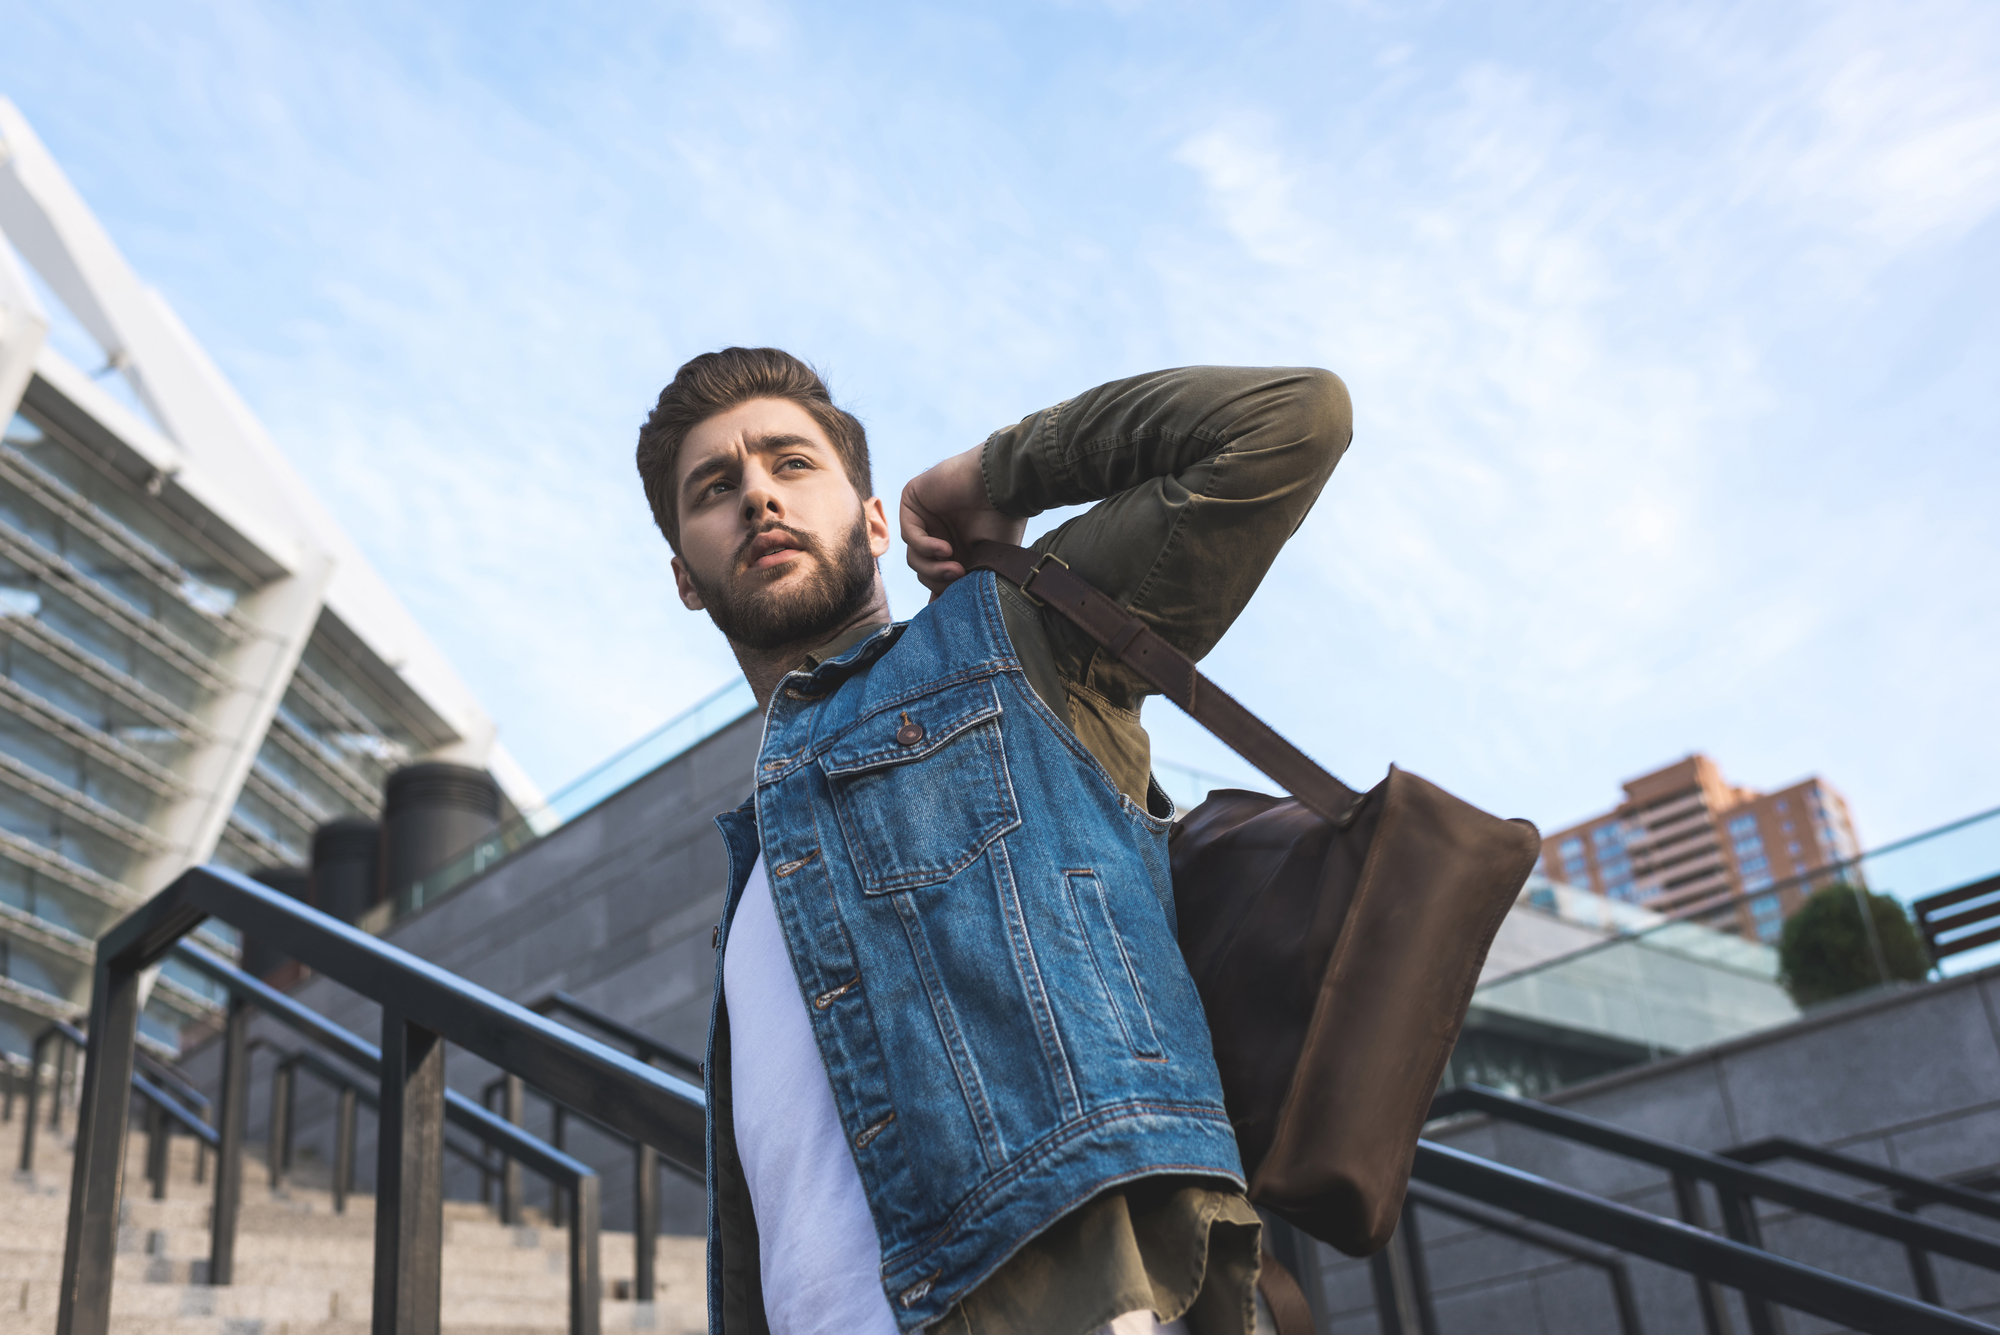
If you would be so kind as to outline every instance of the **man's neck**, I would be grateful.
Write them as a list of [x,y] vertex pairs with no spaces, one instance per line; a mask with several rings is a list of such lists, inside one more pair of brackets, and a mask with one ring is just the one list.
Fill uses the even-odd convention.
[[767,650],[755,649],[731,640],[732,650],[761,710],[767,709],[778,684],[791,672],[805,666],[808,658],[857,629],[890,623],[891,617],[885,589],[878,577],[870,600],[848,618],[831,625],[796,643]]

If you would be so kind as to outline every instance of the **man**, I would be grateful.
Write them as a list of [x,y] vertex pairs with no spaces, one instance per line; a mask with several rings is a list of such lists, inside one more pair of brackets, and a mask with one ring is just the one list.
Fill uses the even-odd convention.
[[766,717],[751,800],[719,821],[731,861],[707,1058],[711,1335],[886,1335],[922,1327],[971,1335],[1088,1335],[1095,1331],[1244,1335],[1255,1326],[1259,1241],[1199,1002],[1176,948],[1166,846],[1174,808],[1151,778],[1140,681],[1028,594],[986,571],[966,576],[964,551],[982,537],[1018,541],[1028,517],[1059,505],[1097,504],[1036,543],[1197,658],[1215,645],[1309,509],[1352,435],[1346,389],[1327,371],[1192,368],[1120,380],[1038,413],[920,475],[904,489],[899,526],[932,604],[908,623],[892,624],[876,561],[890,548],[888,516],[870,481],[865,433],[805,364],[779,350],[730,348],[682,366],[640,432],[637,464],[687,608],[706,611],[728,639]]

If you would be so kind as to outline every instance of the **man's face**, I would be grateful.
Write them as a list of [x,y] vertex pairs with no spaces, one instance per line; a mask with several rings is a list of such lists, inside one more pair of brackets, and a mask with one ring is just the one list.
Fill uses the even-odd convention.
[[807,411],[787,400],[758,399],[702,421],[684,439],[675,468],[681,551],[672,562],[681,599],[690,610],[706,610],[730,641],[760,651],[810,643],[838,629],[864,607],[873,595],[877,576],[874,563],[889,547],[886,513],[879,498],[859,498],[831,443]]

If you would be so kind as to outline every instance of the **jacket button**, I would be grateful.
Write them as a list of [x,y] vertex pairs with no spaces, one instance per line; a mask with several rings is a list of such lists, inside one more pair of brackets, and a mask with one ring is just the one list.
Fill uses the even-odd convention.
[[711,950],[719,948],[720,932],[720,926],[717,924],[712,927],[711,946]]
[[910,720],[908,714],[902,714],[903,723],[893,736],[898,745],[906,747],[913,746],[921,742],[926,734],[925,729],[921,723]]

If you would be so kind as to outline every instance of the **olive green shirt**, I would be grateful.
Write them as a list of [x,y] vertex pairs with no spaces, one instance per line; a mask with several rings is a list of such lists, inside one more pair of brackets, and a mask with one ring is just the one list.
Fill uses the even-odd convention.
[[[1205,656],[1242,611],[1280,550],[1303,520],[1351,439],[1351,407],[1345,386],[1330,372],[1314,369],[1197,367],[1163,371],[1105,384],[992,434],[981,459],[988,498],[1002,514],[1026,518],[1064,505],[1092,505],[1031,545],[1057,557],[1192,658]],[[1151,1310],[1163,1322],[1184,1318],[1192,1335],[1249,1335],[1262,1226],[1245,1196],[1205,1179],[1163,1175],[1102,1193],[1031,1240],[930,1329],[954,1335],[1085,1335],[1128,1311]],[[1148,687],[1066,620],[1045,611],[1003,578],[999,583],[1004,619],[1031,686],[1102,764],[1118,788],[1160,816],[1172,805],[1151,778],[1150,746],[1139,715]],[[812,656],[830,658],[875,628],[856,628]]]

